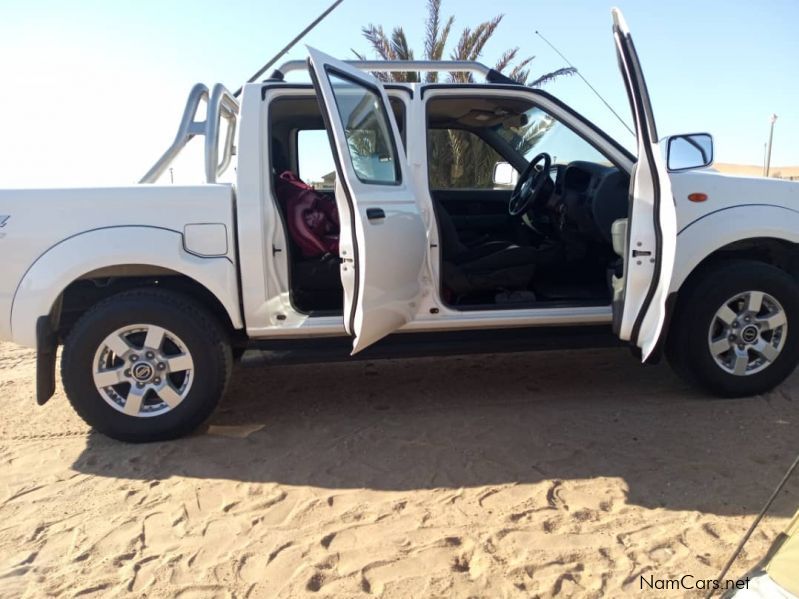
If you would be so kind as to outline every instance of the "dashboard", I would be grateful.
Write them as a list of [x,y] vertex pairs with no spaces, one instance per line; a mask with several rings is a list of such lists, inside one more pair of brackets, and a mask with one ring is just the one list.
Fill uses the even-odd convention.
[[553,191],[546,203],[546,209],[562,234],[577,234],[612,244],[611,227],[615,220],[628,216],[629,175],[615,166],[582,161],[576,161],[565,165],[553,166],[554,184]]

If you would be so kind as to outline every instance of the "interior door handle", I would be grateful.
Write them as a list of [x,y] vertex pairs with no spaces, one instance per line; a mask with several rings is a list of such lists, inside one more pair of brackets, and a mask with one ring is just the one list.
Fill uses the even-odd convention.
[[368,208],[366,211],[366,215],[369,220],[385,219],[386,216],[384,210],[381,208]]

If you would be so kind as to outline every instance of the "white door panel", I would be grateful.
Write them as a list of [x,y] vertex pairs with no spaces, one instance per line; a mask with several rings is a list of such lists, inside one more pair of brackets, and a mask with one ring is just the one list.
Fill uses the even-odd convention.
[[624,281],[621,310],[616,311],[617,330],[620,337],[641,348],[642,359],[646,360],[655,348],[660,337],[666,314],[666,304],[675,258],[677,232],[675,207],[668,172],[660,151],[653,113],[642,71],[629,30],[620,11],[613,8],[613,29],[619,62],[635,121],[638,146],[638,161],[631,176],[630,207],[627,240],[624,259]]
[[421,277],[427,246],[427,234],[409,177],[402,141],[383,87],[375,78],[309,47],[309,66],[326,121],[337,164],[336,198],[341,220],[340,246],[342,283],[344,287],[344,321],[347,332],[354,336],[353,353],[360,351],[409,322],[417,311],[422,290]]

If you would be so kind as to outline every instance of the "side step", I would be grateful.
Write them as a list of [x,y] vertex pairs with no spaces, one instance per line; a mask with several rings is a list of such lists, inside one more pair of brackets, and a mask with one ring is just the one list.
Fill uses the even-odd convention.
[[515,328],[429,333],[404,333],[391,335],[356,355],[350,356],[352,345],[351,337],[344,337],[286,340],[268,340],[254,341],[243,355],[241,362],[243,366],[256,366],[264,364],[306,364],[323,362],[440,356],[449,356],[488,353],[501,353],[606,347],[622,347],[626,345],[613,335],[610,325],[579,327],[545,327]]

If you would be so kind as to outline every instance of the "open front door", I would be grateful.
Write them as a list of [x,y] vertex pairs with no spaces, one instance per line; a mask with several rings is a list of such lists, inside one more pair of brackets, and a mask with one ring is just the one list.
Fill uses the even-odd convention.
[[399,328],[412,319],[417,309],[422,289],[420,280],[427,247],[426,229],[411,184],[401,138],[385,92],[379,81],[369,75],[309,47],[309,67],[325,121],[337,167],[336,198],[341,224],[340,244],[341,276],[344,289],[344,318],[346,331],[354,337],[353,355]]
[[631,179],[626,241],[624,251],[624,274],[622,279],[614,281],[614,328],[621,339],[626,340],[641,349],[642,359],[646,360],[655,348],[664,325],[667,298],[674,264],[676,243],[676,212],[667,169],[660,152],[653,113],[645,81],[629,30],[620,11],[613,8],[613,30],[620,67],[627,91],[634,118],[637,137],[638,157]]

